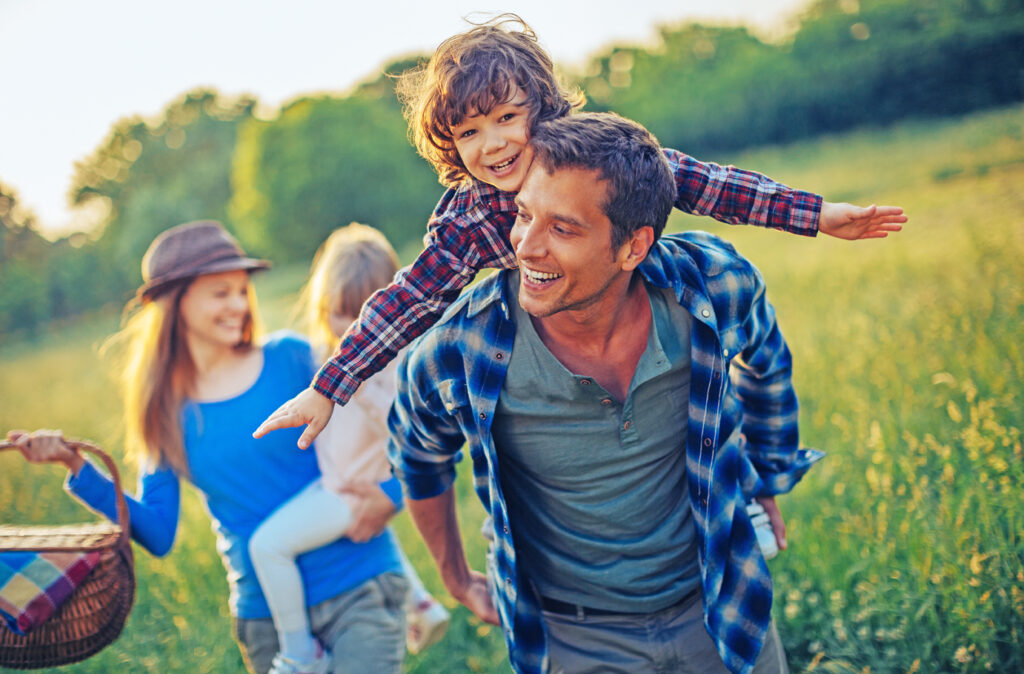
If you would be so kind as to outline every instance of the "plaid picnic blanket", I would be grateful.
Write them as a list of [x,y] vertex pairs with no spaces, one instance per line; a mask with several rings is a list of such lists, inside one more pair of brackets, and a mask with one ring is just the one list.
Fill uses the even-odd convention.
[[25,635],[46,621],[73,592],[99,562],[100,552],[92,551],[87,553],[69,552],[0,552],[0,611],[8,628],[20,635]]

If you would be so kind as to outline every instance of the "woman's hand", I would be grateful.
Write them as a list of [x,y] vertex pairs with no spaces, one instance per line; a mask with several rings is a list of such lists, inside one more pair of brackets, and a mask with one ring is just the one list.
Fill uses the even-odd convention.
[[395,513],[395,506],[391,500],[378,484],[370,482],[352,482],[347,484],[340,490],[344,493],[351,494],[356,497],[352,515],[352,521],[346,533],[347,537],[355,542],[365,542],[378,535],[382,532],[391,518]]
[[30,433],[26,431],[16,430],[8,431],[7,440],[16,446],[25,458],[32,463],[63,463],[73,474],[77,475],[85,461],[78,452],[66,444],[60,430],[41,429]]

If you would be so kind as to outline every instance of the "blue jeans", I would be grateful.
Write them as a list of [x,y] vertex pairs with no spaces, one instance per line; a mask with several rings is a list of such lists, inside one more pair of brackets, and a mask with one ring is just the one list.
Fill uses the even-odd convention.
[[[406,650],[406,629],[404,604],[409,584],[403,576],[387,571],[352,589],[308,609],[309,621],[313,634],[332,654],[334,674],[373,672],[400,674]],[[279,647],[275,628],[271,619],[235,619],[236,638],[248,669],[255,674],[266,674]]]
[[[695,601],[652,614],[634,615],[627,614],[588,616],[581,621],[572,616],[542,612],[548,631],[550,674],[612,673],[635,674],[689,673],[698,674],[729,674],[717,651],[715,644],[704,627],[702,603],[698,594]],[[773,621],[753,670],[755,674],[789,674],[789,668]]]

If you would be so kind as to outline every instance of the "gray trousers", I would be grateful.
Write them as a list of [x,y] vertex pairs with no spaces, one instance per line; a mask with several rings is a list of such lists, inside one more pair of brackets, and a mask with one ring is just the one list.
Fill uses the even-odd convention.
[[[703,625],[702,601],[698,598],[687,605],[670,608],[655,614],[641,615],[588,616],[580,622],[573,616],[542,612],[548,631],[550,674],[615,673],[631,674],[646,673],[655,674],[682,673],[705,674],[729,674],[717,651],[715,644]],[[788,664],[773,621],[770,625],[763,648],[753,670],[755,674],[789,674]]]
[[[404,604],[409,585],[404,576],[389,572],[380,575],[347,592],[309,608],[308,612],[312,633],[332,654],[332,671],[336,674],[372,672],[386,674],[400,674],[406,650],[406,629]],[[236,637],[248,669],[255,674],[267,674],[279,647],[275,628],[271,619],[239,619],[235,620]]]

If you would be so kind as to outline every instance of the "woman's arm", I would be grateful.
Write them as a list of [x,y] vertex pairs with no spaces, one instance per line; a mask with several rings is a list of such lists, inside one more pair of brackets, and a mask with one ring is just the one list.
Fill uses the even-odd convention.
[[[62,463],[70,470],[64,487],[87,506],[111,520],[116,522],[117,512],[113,481],[65,443],[61,431],[38,431],[31,433],[13,431],[8,434],[8,440],[16,445],[26,459],[33,463]],[[174,542],[179,517],[180,485],[177,477],[168,467],[140,473],[138,495],[133,497],[126,494],[132,538],[154,556],[163,556],[170,552]]]

